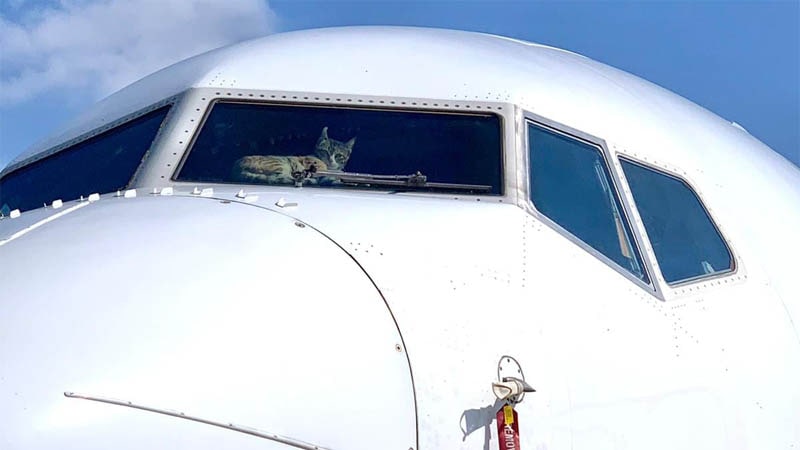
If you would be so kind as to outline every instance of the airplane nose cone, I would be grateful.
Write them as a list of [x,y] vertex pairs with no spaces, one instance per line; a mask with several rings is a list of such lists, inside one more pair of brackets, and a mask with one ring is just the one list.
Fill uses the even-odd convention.
[[216,200],[179,197],[107,198],[56,219],[0,247],[0,309],[0,448],[150,448],[157,442],[168,447],[264,448],[264,440],[236,432],[130,408],[64,397],[64,391],[119,399],[156,408],[177,410],[210,420],[230,422],[332,448],[366,449],[416,446],[415,404],[409,364],[398,330],[383,299],[362,269],[338,246],[306,224],[259,207]]

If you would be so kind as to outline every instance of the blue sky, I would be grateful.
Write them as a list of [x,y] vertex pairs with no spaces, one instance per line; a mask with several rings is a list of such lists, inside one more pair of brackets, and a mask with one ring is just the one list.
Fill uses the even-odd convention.
[[102,97],[155,70],[202,51],[270,33],[316,27],[367,24],[430,26],[494,33],[565,48],[632,73],[659,84],[742,126],[775,150],[800,166],[800,1],[775,2],[714,1],[710,2],[623,2],[445,1],[431,2],[389,1],[169,0],[0,0],[0,167],[68,119]]

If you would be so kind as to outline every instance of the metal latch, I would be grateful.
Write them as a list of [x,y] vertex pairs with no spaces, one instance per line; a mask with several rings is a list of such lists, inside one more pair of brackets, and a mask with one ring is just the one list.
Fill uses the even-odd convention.
[[526,382],[524,374],[520,365],[516,359],[512,356],[504,355],[499,359],[497,372],[498,376],[497,381],[492,383],[492,390],[495,396],[500,400],[512,405],[522,402],[525,393],[532,392],[536,390]]

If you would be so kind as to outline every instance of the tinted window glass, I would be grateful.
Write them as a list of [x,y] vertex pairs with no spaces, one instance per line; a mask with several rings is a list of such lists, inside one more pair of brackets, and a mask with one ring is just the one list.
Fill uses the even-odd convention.
[[106,193],[125,188],[148,150],[169,108],[165,107],[138,118],[53,155],[5,175],[0,181],[0,205],[5,209],[12,209],[28,210],[38,208],[56,199],[67,201],[94,193]]
[[531,193],[533,204],[539,211],[572,234],[645,282],[650,282],[644,270],[627,221],[623,213],[612,181],[601,152],[597,147],[531,124],[528,128],[531,171]]
[[623,160],[622,165],[643,222],[665,280],[670,283],[682,281],[715,273],[730,271],[733,267],[732,257],[721,236],[695,193],[680,179],[649,169],[637,164]]
[[[451,190],[501,194],[501,124],[498,117],[490,114],[449,114],[367,109],[275,105],[220,102],[214,105],[177,177],[178,181],[223,182],[388,189]],[[402,177],[418,173],[426,178],[424,184],[419,176],[413,183]],[[435,183],[478,185],[486,188],[440,185]],[[360,179],[352,177],[354,173],[365,175]],[[368,175],[384,176],[378,180]],[[352,175],[343,178],[341,172]],[[319,174],[328,171],[327,177]]]

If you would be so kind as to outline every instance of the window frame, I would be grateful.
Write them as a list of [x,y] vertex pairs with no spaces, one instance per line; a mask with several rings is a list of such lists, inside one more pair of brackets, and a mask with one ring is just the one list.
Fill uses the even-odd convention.
[[[202,102],[191,117],[191,135],[182,146],[182,152],[175,162],[174,167],[169,167],[167,179],[173,184],[185,185],[218,184],[183,181],[177,179],[216,103],[237,103],[271,105],[291,107],[324,107],[336,109],[348,109],[426,113],[495,115],[499,121],[500,127],[500,194],[444,193],[440,192],[414,191],[403,192],[404,195],[509,203],[516,203],[520,188],[517,184],[517,178],[508,175],[516,171],[516,153],[514,149],[516,140],[515,117],[516,106],[508,103],[415,98],[353,95],[236,89],[229,89],[224,92],[211,88],[193,89],[192,97]],[[261,189],[275,188],[285,190],[288,186],[253,185]],[[228,185],[240,185],[244,183],[218,183]],[[303,187],[317,189],[309,185]]]
[[178,100],[178,96],[173,96],[123,116],[106,124],[92,129],[28,157],[3,169],[0,173],[0,180],[13,175],[19,171],[44,162],[61,154],[70,151],[91,140],[112,132],[156,111],[167,108],[166,113],[150,143],[149,147],[145,150],[139,163],[128,178],[123,189],[128,189],[134,184],[138,175],[146,165],[147,161],[154,149],[158,148],[165,129],[175,112],[175,106]]
[[654,165],[626,154],[618,154],[617,159],[621,162],[633,164],[667,177],[676,180],[685,186],[695,196],[714,229],[721,239],[730,258],[732,267],[724,271],[719,271],[709,274],[705,274],[669,283],[664,277],[657,257],[652,248],[652,243],[643,222],[640,218],[640,213],[623,168],[619,164],[619,171],[624,178],[626,189],[630,196],[631,203],[636,210],[640,230],[648,245],[648,259],[652,258],[659,281],[672,290],[680,290],[685,287],[699,283],[703,283],[739,274],[740,262],[731,243],[719,225],[703,198],[693,184],[687,177],[666,168]]
[[[662,288],[654,276],[653,260],[643,246],[646,238],[641,232],[639,224],[634,220],[634,215],[627,194],[627,184],[623,184],[616,164],[605,141],[597,137],[524,110],[520,124],[522,137],[521,141],[520,154],[527,182],[523,183],[524,199],[521,203],[527,211],[543,223],[641,288],[660,299],[664,299]],[[644,271],[648,278],[649,282],[644,281],[590,245],[571,233],[539,210],[533,203],[531,184],[530,138],[528,130],[528,125],[533,125],[593,147],[600,153],[614,188],[616,198],[621,206],[620,214],[630,230],[632,239],[631,244],[638,253]]]
[[165,107],[169,108],[158,131],[154,137],[150,147],[144,154],[142,161],[133,175],[128,182],[129,187],[137,172],[141,169],[153,149],[157,147],[158,142],[171,118],[175,113],[175,108],[179,96],[173,96],[122,116],[117,119],[92,129],[28,157],[6,167],[0,171],[0,177],[5,177],[20,169],[31,165],[74,147],[85,142],[157,110]]

